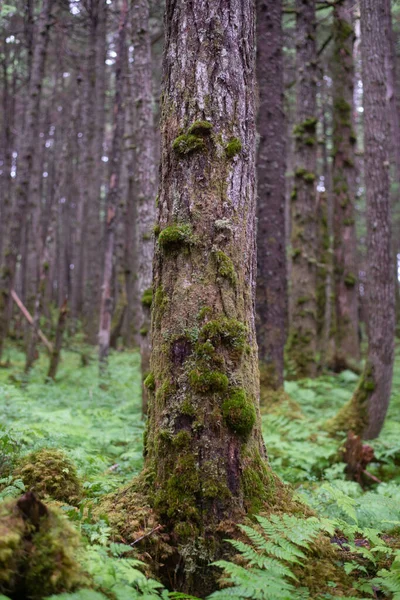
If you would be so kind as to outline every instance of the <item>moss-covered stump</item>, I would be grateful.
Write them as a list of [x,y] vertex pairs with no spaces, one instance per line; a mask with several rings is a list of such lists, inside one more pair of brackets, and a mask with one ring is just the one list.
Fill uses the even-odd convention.
[[33,491],[38,497],[43,499],[48,498],[73,505],[77,505],[82,497],[82,490],[80,482],[77,475],[75,467],[69,459],[61,452],[57,450],[44,448],[33,452],[24,457],[19,465],[14,472],[14,477],[22,479],[27,489]]
[[368,403],[371,395],[375,388],[375,384],[372,370],[368,365],[360,379],[356,389],[351,399],[341,408],[336,416],[330,419],[325,423],[324,428],[332,437],[342,436],[350,431],[362,437],[368,425]]
[[35,600],[57,593],[66,592],[90,585],[90,581],[79,565],[80,540],[78,534],[63,515],[55,509],[46,507],[32,492],[27,492],[23,497],[0,505],[0,594],[4,594],[14,600],[20,599]]
[[276,390],[261,384],[260,389],[260,404],[261,414],[265,414],[273,412],[283,414],[291,419],[295,420],[304,418],[300,405],[282,388]]
[[[176,524],[176,515],[171,513],[169,519],[160,505],[154,489],[154,478],[152,473],[146,470],[129,485],[118,491],[103,498],[100,504],[94,508],[94,517],[106,520],[112,528],[114,541],[132,545],[138,558],[144,562],[146,575],[159,580],[171,590],[190,589],[190,593],[203,598],[217,589],[220,572],[209,565],[216,560],[232,558],[234,551],[226,539],[241,539],[243,535],[237,524],[244,522],[254,525],[253,515],[258,514],[265,515],[288,513],[306,517],[316,516],[310,508],[294,498],[292,489],[283,483],[260,458],[254,468],[248,467],[243,474],[243,484],[248,500],[247,513],[240,509],[229,519],[223,519],[216,529],[212,523],[200,534],[193,521],[193,508],[188,520],[186,513],[188,499],[186,490],[182,488],[180,497],[176,499],[176,510],[181,512],[181,522]],[[191,483],[189,476],[187,486],[190,490]],[[199,505],[199,516],[203,511]]]

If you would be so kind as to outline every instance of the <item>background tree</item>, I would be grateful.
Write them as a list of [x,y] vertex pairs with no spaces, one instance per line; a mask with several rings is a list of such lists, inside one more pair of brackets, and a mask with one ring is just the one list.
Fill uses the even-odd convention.
[[385,58],[387,31],[387,21],[384,4],[378,4],[371,0],[361,0],[362,70],[364,89],[365,175],[367,203],[368,247],[367,295],[368,301],[368,348],[366,365],[362,376],[352,399],[329,425],[331,430],[345,431],[350,429],[368,439],[377,437],[382,428],[389,402],[391,389],[393,369],[395,318],[393,273],[391,253],[390,195],[389,174],[389,154],[387,141],[390,135],[386,99]]
[[332,71],[333,77],[333,164],[332,168],[334,209],[334,286],[336,312],[335,319],[335,353],[332,367],[339,372],[360,359],[358,312],[358,283],[354,205],[356,190],[356,176],[355,153],[356,138],[353,121],[354,72],[353,59],[353,48],[354,34],[352,20],[353,1],[346,0],[334,6],[333,15],[333,35],[334,47]]
[[285,219],[285,121],[283,107],[283,60],[282,3],[278,1],[257,0],[257,74],[259,94],[258,121],[259,142],[257,160],[257,183],[258,201],[257,208],[258,226],[257,237],[258,267],[256,303],[257,322],[257,337],[259,352],[261,395],[262,403],[264,391],[280,389],[283,385],[284,347],[286,340],[287,318],[287,285]]
[[317,368],[316,347],[317,322],[316,307],[316,199],[317,119],[316,98],[317,68],[315,0],[296,0],[296,62],[297,76],[296,99],[296,124],[293,131],[296,141],[294,160],[295,172],[295,182],[291,196],[292,204],[292,225],[291,238],[292,260],[290,293],[292,306],[287,351],[289,372],[292,377],[315,377]]

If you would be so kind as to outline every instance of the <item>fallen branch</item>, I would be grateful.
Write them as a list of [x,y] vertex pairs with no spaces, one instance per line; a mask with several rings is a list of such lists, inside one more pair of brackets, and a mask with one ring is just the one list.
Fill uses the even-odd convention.
[[133,546],[145,538],[148,537],[157,531],[163,528],[161,525],[158,525],[149,532],[143,535],[138,538],[133,542],[129,545]]
[[[13,300],[16,304],[30,325],[33,326],[33,318],[18,296],[14,290],[11,290],[11,296]],[[50,353],[53,351],[53,346],[40,329],[38,329],[38,335],[39,337]]]

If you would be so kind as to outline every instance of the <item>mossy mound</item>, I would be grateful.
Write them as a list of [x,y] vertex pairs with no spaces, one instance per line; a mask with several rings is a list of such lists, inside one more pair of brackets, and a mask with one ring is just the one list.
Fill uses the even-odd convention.
[[49,498],[72,505],[77,505],[82,496],[82,489],[74,466],[70,460],[61,452],[57,450],[44,448],[31,453],[24,457],[19,465],[14,472],[14,477],[22,479],[27,489],[34,491],[39,498]]
[[307,558],[301,564],[294,566],[293,571],[298,580],[300,586],[306,586],[309,590],[311,599],[323,598],[322,594],[332,593],[334,589],[334,595],[339,597],[344,596],[359,597],[357,590],[353,587],[354,579],[349,575],[347,575],[343,567],[344,563],[355,558],[350,553],[342,549],[336,544],[331,542],[330,538],[325,534],[321,533],[310,545],[309,549],[306,552]]
[[12,599],[23,598],[34,600],[58,593],[72,591],[80,587],[90,586],[90,581],[79,565],[79,554],[82,550],[78,533],[62,514],[55,509],[49,509],[30,491],[23,496],[0,505],[0,593],[4,594]]

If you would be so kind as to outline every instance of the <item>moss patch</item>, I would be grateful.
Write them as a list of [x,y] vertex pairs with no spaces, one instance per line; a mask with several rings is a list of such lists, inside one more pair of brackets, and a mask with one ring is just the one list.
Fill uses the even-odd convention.
[[14,472],[14,477],[22,479],[27,489],[33,491],[41,498],[50,498],[73,505],[77,505],[82,496],[82,489],[74,466],[70,460],[60,451],[53,449],[41,449],[26,456]]
[[225,146],[225,153],[228,159],[231,159],[238,154],[239,154],[242,149],[242,144],[239,138],[231,138],[227,143]]
[[189,374],[189,381],[193,389],[199,393],[218,392],[224,392],[228,389],[229,382],[228,378],[225,374],[218,371],[192,369]]
[[213,124],[209,122],[204,120],[200,120],[195,122],[190,126],[188,130],[188,134],[199,135],[206,135],[210,133],[213,128]]
[[152,288],[148,288],[143,292],[141,300],[143,306],[150,307],[151,307],[152,301]]
[[230,393],[229,397],[223,403],[221,408],[223,416],[229,428],[236,433],[243,437],[247,438],[250,434],[256,421],[256,413],[253,401],[247,397],[245,390],[241,388],[236,388]]
[[233,263],[230,257],[224,252],[220,250],[216,250],[213,254],[217,265],[217,271],[220,276],[225,278],[229,280],[232,285],[235,285],[237,280],[235,268]]
[[196,135],[192,134],[184,134],[177,137],[174,141],[172,145],[173,150],[179,155],[184,156],[197,152],[205,150],[205,145],[204,140],[200,137]]
[[78,533],[62,514],[54,509],[49,509],[29,492],[20,498],[0,505],[0,593],[17,598],[39,599],[53,594],[75,590],[79,587],[88,587],[91,583],[79,565],[79,555],[82,550]]
[[158,242],[160,246],[165,251],[171,251],[176,250],[185,245],[188,245],[193,242],[193,238],[192,229],[189,224],[182,224],[178,225],[172,225],[167,227],[161,231],[158,238]]

